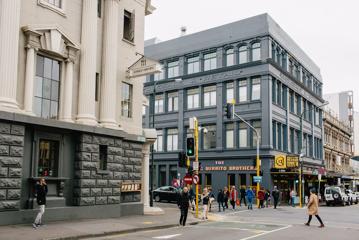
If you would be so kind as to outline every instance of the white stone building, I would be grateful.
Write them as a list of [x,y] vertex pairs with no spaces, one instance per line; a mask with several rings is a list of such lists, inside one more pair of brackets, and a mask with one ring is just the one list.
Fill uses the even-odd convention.
[[155,136],[151,131],[142,129],[143,77],[129,77],[127,73],[130,66],[140,59],[144,49],[144,18],[154,10],[150,0],[0,0],[0,180],[0,224],[5,224],[31,221],[36,207],[32,187],[41,176],[46,178],[49,186],[47,220],[73,218],[74,214],[78,218],[119,216],[143,212],[143,205],[148,201],[148,197],[142,193],[147,191],[149,145]]

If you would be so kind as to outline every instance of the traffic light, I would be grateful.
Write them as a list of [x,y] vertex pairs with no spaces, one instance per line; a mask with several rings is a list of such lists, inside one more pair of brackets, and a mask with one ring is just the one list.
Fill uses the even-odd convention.
[[232,104],[228,103],[227,103],[225,107],[225,114],[228,119],[231,119],[232,117],[232,108],[233,108]]
[[181,167],[186,167],[186,162],[187,158],[185,153],[183,152],[179,152],[178,157],[178,166]]
[[187,156],[193,156],[195,152],[195,143],[194,138],[187,138],[187,146],[186,150],[187,152]]

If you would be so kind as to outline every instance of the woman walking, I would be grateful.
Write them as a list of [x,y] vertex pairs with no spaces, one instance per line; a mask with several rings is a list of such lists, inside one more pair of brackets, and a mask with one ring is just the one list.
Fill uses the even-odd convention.
[[307,207],[308,209],[308,216],[309,214],[308,222],[304,224],[307,226],[310,226],[310,223],[312,219],[312,217],[314,214],[316,218],[317,218],[321,225],[318,227],[323,229],[324,225],[319,215],[318,214],[318,208],[319,204],[317,195],[315,193],[315,189],[311,189],[310,192],[310,197],[309,202]]
[[228,204],[229,196],[229,192],[227,187],[224,187],[224,191],[223,192],[224,196],[224,200],[225,208],[228,209]]
[[36,195],[37,203],[39,207],[39,211],[33,224],[33,226],[36,230],[37,227],[42,225],[42,217],[45,211],[46,199],[46,197],[48,190],[46,182],[44,178],[41,178],[39,182],[38,181],[35,187],[35,191]]
[[208,211],[209,198],[208,189],[206,188],[203,189],[202,200],[203,208],[202,219],[204,220],[208,219],[208,215],[207,217]]

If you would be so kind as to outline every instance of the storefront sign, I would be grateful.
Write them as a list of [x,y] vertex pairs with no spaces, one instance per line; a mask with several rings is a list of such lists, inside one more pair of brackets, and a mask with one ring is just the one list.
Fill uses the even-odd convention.
[[286,164],[286,156],[284,155],[279,155],[275,156],[274,164],[274,168],[279,169],[285,169],[287,167]]
[[257,169],[253,166],[207,166],[203,169],[206,171],[253,171]]
[[132,192],[141,191],[141,183],[122,183],[121,188],[121,192]]
[[286,159],[286,164],[287,168],[295,168],[299,166],[299,157],[297,156],[287,156]]
[[161,66],[157,61],[144,57],[141,58],[131,66],[129,68],[127,71],[127,77],[132,78],[134,78],[144,76],[151,74],[157,73],[161,72]]

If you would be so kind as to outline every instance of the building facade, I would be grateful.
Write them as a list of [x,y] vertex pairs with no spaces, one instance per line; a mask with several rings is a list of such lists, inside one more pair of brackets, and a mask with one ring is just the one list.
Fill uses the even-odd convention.
[[37,207],[34,195],[34,186],[40,177],[46,178],[49,190],[45,220],[91,217],[107,217],[143,213],[143,206],[147,196],[141,189],[147,183],[149,140],[154,135],[142,128],[141,108],[143,100],[143,78],[129,78],[126,74],[129,67],[140,58],[136,53],[144,53],[144,17],[153,11],[150,1],[140,0],[35,0],[31,1],[11,0],[0,0],[0,171],[0,224],[7,224],[32,221]]
[[354,173],[353,169],[350,163],[350,160],[353,155],[352,148],[351,149],[352,143],[352,129],[346,124],[341,121],[337,118],[330,114],[329,112],[325,111],[323,119],[324,123],[324,138],[325,166],[327,173],[324,181],[329,185],[336,185],[345,184],[349,185],[351,177]]
[[255,174],[256,137],[249,127],[237,119],[226,119],[224,111],[225,104],[234,98],[236,112],[255,127],[260,134],[260,148],[262,183],[268,189],[277,184],[282,190],[285,198],[289,188],[297,187],[298,169],[286,169],[279,171],[273,165],[274,157],[278,155],[300,155],[300,118],[303,117],[303,127],[304,171],[306,179],[310,181],[313,170],[323,165],[322,138],[322,112],[318,107],[323,103],[322,94],[322,81],[319,69],[303,51],[279,26],[269,15],[264,14],[243,20],[171,40],[146,46],[145,51],[146,55],[162,63],[163,71],[148,78],[143,91],[151,103],[144,110],[144,127],[156,127],[158,136],[155,146],[155,186],[170,185],[172,179],[179,175],[183,177],[185,170],[177,168],[178,152],[184,151],[186,138],[193,134],[189,128],[189,118],[196,116],[202,129],[199,141],[199,160],[201,164],[200,178],[202,186],[210,186],[215,190],[231,185],[255,185],[252,178]]

